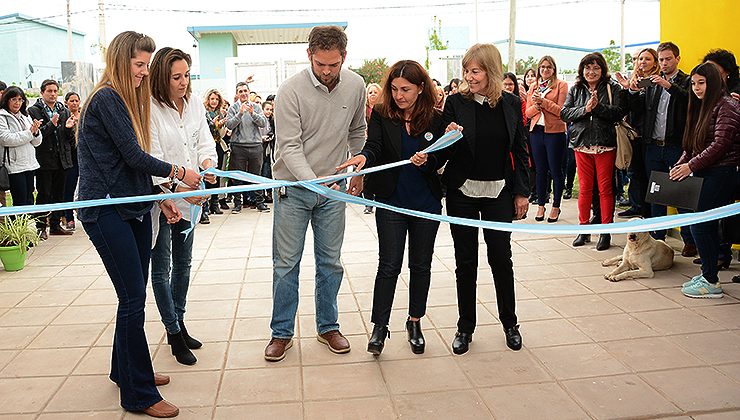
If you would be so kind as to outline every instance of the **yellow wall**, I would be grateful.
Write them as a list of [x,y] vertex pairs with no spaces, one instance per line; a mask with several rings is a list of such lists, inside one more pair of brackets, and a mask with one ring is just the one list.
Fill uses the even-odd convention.
[[681,55],[680,67],[684,72],[689,73],[710,49],[721,48],[732,51],[740,62],[740,0],[713,0],[709,1],[695,0],[660,0],[661,23],[660,34],[660,41],[671,41],[680,47]]

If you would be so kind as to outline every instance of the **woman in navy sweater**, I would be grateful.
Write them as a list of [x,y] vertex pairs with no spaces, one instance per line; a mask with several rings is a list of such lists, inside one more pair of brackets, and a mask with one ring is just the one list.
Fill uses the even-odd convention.
[[[84,200],[144,195],[152,193],[151,176],[168,177],[198,189],[201,176],[196,172],[161,161],[147,154],[150,148],[148,63],[155,48],[154,41],[146,35],[128,31],[116,36],[110,44],[106,57],[106,70],[90,96],[82,113],[78,136],[78,157],[80,170],[79,199]],[[121,406],[128,411],[139,411],[154,417],[172,417],[178,414],[178,408],[162,398],[155,386],[170,382],[168,377],[154,374],[144,330],[144,311],[152,235],[150,211],[153,203],[141,202],[130,204],[80,209],[78,215],[88,236],[98,252],[116,291],[119,300],[113,346],[110,379],[120,387]],[[182,217],[171,199],[160,203],[171,224]]]

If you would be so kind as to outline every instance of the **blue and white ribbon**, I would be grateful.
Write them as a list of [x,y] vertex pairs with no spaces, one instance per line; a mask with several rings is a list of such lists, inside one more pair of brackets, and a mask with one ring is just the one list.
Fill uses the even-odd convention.
[[[0,208],[0,216],[31,213],[41,213],[53,211],[123,204],[217,194],[232,193],[289,187],[302,187],[333,200],[341,201],[346,203],[377,207],[403,214],[448,223],[480,228],[512,232],[558,235],[571,234],[620,233],[652,231],[690,225],[724,218],[740,214],[740,202],[702,212],[681,214],[602,225],[569,225],[510,223],[468,219],[405,209],[351,195],[331,189],[325,186],[348,178],[381,171],[411,163],[408,159],[361,170],[357,172],[350,172],[301,181],[284,181],[267,178],[241,171],[226,171],[210,168],[202,173],[211,173],[217,176],[240,180],[251,184],[203,190],[203,182],[200,190],[173,193],[76,201],[64,203],[5,207]],[[445,148],[462,138],[460,131],[450,131],[421,152],[429,153]],[[189,234],[197,224],[202,210],[201,206],[192,205],[190,213],[191,228],[182,233]]]

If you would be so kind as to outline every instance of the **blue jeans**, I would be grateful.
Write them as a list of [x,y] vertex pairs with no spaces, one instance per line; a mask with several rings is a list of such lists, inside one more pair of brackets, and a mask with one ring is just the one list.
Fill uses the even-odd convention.
[[[273,228],[273,307],[271,325],[272,337],[286,339],[293,337],[299,297],[299,269],[304,247],[306,232],[310,221],[314,237],[316,328],[319,334],[339,329],[338,318],[337,296],[343,276],[343,270],[340,259],[345,227],[345,203],[334,201],[300,187],[288,187],[286,196],[274,197]],[[343,180],[341,190],[345,190],[345,184]]]
[[121,406],[128,411],[141,411],[163,399],[154,384],[154,373],[144,328],[144,313],[152,234],[152,228],[150,214],[146,212],[142,221],[134,220],[123,221],[113,206],[100,207],[97,223],[83,222],[83,227],[101,258],[115,289],[118,299],[118,306],[113,343],[110,379],[119,385],[120,391]]
[[[699,202],[698,211],[705,211],[733,203],[734,189],[728,187],[728,181],[736,179],[736,166],[719,166],[696,172],[694,176],[703,177],[703,183]],[[708,222],[691,225],[690,228],[702,261],[701,267],[704,278],[711,283],[718,283],[718,270],[717,263],[720,251],[719,221],[715,220]]]
[[187,294],[189,287],[194,231],[187,238],[181,233],[190,227],[190,222],[183,219],[173,225],[167,224],[165,214],[160,214],[158,235],[155,246],[152,251],[152,286],[157,306],[163,323],[168,334],[176,334],[181,330],[178,321],[182,321],[184,317]]
[[439,222],[401,214],[378,207],[375,217],[378,235],[379,253],[378,268],[374,286],[372,313],[372,323],[381,326],[388,326],[398,278],[401,271],[407,232],[409,254],[408,258],[409,276],[409,317],[420,318],[425,316],[431,276],[431,266],[434,248]]
[[535,126],[534,130],[530,133],[530,138],[532,149],[532,156],[535,162],[536,174],[536,184],[538,203],[539,207],[546,205],[548,194],[548,169],[552,177],[553,185],[553,207],[558,208],[560,207],[563,190],[565,185],[564,174],[562,168],[563,156],[566,150],[566,138],[565,133],[545,133],[543,126]]
[[[652,171],[669,172],[671,167],[679,160],[683,152],[680,145],[669,144],[661,147],[651,143],[645,146],[645,164],[648,180]],[[687,225],[680,228],[680,233],[684,244],[694,244],[690,229]],[[666,206],[655,204],[651,204],[651,217],[665,216],[667,212]],[[660,230],[652,232],[652,236],[656,239],[664,240],[666,236],[666,230]],[[685,212],[684,210],[678,209],[679,212]]]

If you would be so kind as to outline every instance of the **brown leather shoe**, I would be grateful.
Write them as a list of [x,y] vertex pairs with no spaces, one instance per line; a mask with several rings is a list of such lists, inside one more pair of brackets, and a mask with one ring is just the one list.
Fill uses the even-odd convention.
[[154,380],[155,386],[161,386],[166,385],[170,383],[170,377],[166,375],[157,373],[154,373]]
[[268,361],[275,362],[280,361],[284,359],[286,351],[292,347],[293,343],[293,339],[288,339],[272,338],[265,349],[264,358]]
[[340,331],[336,330],[333,330],[317,336],[318,341],[322,343],[327,345],[331,351],[337,354],[342,354],[350,352],[350,344],[348,340],[342,335]]
[[159,418],[169,418],[177,416],[179,414],[179,410],[176,406],[169,402],[163,399],[155,404],[143,410],[142,409],[142,413],[152,417]]
[[682,250],[681,255],[684,257],[694,257],[698,255],[698,252],[696,246],[691,244],[685,244]]

